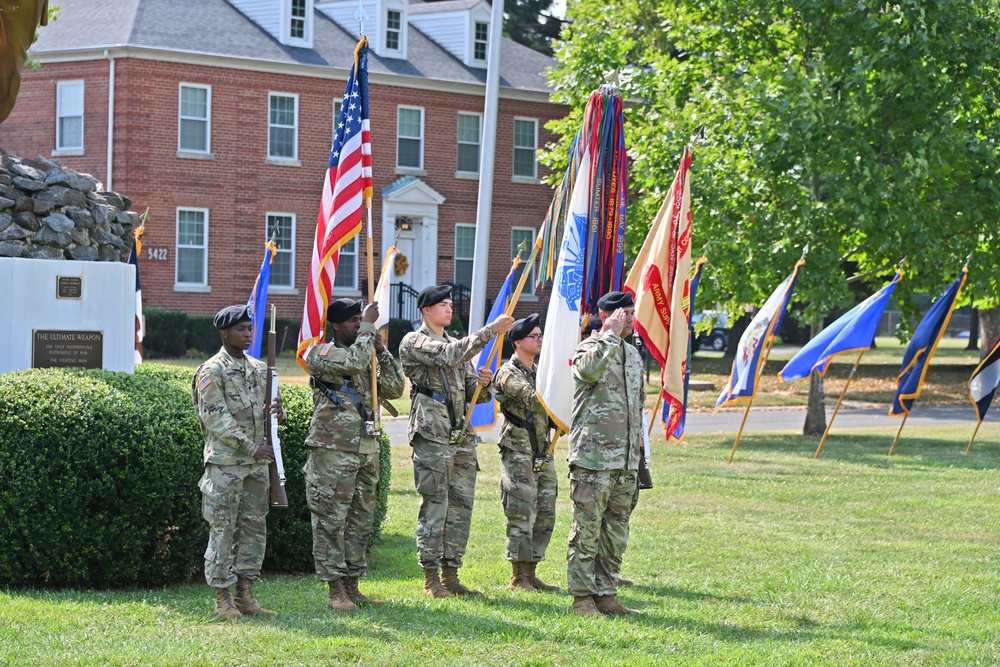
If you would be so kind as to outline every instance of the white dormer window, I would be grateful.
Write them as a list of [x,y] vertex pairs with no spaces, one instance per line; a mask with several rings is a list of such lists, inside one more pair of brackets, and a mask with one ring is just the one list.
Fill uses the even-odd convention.
[[478,62],[487,62],[489,30],[489,23],[476,21],[474,25],[473,59]]
[[400,11],[389,9],[386,14],[385,48],[388,50],[399,51],[401,46],[402,15]]
[[289,36],[293,39],[306,39],[306,0],[291,0],[290,15]]

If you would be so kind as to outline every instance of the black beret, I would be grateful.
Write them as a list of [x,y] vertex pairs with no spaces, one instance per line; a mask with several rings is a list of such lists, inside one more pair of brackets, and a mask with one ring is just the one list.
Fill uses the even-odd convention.
[[523,339],[529,335],[535,328],[539,326],[539,316],[536,312],[524,318],[515,321],[507,332],[507,339],[513,342]]
[[327,312],[327,321],[333,323],[341,323],[362,312],[362,301],[345,298],[341,298],[330,303]]
[[600,317],[596,315],[592,315],[582,330],[582,338],[587,338],[595,331],[599,330],[603,327],[603,323]]
[[599,309],[610,312],[622,308],[635,307],[633,298],[631,294],[619,291],[613,291],[606,294],[599,299],[597,304]]
[[222,330],[226,329],[244,321],[248,322],[252,321],[249,307],[244,304],[242,305],[235,305],[227,307],[218,312],[214,319],[214,324],[217,329]]
[[452,287],[449,285],[440,285],[425,288],[418,294],[417,301],[417,307],[418,309],[435,305],[447,299],[451,298],[451,293]]

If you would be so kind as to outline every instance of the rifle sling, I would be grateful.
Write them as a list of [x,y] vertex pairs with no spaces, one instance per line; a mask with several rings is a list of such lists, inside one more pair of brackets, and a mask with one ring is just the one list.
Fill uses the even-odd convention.
[[353,379],[349,376],[344,378],[343,382],[339,384],[314,377],[310,377],[310,385],[318,389],[333,403],[339,406],[343,405],[341,398],[334,392],[341,391],[347,393],[363,422],[371,420],[363,405],[361,397],[354,386]]
[[513,414],[502,406],[501,411],[506,420],[514,427],[522,429],[526,431],[530,442],[533,454],[536,456],[546,453],[539,449],[539,444],[537,434],[535,428],[535,420],[534,415],[528,413],[527,419],[522,419]]

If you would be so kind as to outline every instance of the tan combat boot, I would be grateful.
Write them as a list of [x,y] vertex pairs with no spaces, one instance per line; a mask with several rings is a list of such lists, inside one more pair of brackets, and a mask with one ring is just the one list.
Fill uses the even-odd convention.
[[583,616],[601,616],[601,614],[596,607],[592,596],[586,595],[588,596],[575,596],[570,611],[572,613]]
[[224,588],[215,588],[216,593],[215,614],[226,619],[234,619],[239,618],[243,615],[235,606],[228,587]]
[[444,588],[454,595],[473,595],[475,596],[482,595],[482,592],[468,588],[462,584],[458,577],[458,568],[445,566],[442,569],[442,574],[441,581]]
[[616,615],[623,616],[635,614],[639,614],[639,611],[626,607],[619,602],[614,595],[610,595],[598,596],[593,596],[597,610],[601,613],[607,615]]
[[343,580],[344,589],[348,598],[357,605],[384,606],[387,602],[380,600],[372,599],[360,592],[358,585],[359,577],[348,577]]
[[558,591],[560,587],[553,585],[547,584],[536,576],[537,562],[529,562],[524,564],[525,566],[528,579],[534,588],[538,590],[549,591]]
[[534,591],[535,587],[531,583],[527,575],[527,563],[515,561],[512,561],[512,575],[510,579],[508,587],[512,590]]
[[443,587],[439,577],[437,568],[426,568],[424,571],[425,575],[424,590],[425,595],[437,598],[447,598],[451,597],[451,593]]
[[243,615],[253,615],[276,616],[277,612],[262,607],[254,597],[252,589],[253,580],[243,577],[238,577],[236,588],[236,594],[233,600],[235,606]]
[[355,611],[359,609],[348,597],[344,589],[342,580],[329,581],[329,592],[327,602],[327,607],[333,611]]

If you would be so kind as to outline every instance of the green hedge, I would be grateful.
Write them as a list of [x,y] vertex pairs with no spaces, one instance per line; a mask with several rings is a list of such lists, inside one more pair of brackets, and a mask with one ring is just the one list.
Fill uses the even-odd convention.
[[[220,349],[221,344],[218,332],[214,326],[214,316],[206,315],[190,315],[181,312],[149,307],[143,309],[145,324],[144,351],[147,359],[184,357],[188,351],[194,351],[202,355],[212,355]],[[276,323],[277,340],[280,347],[283,337],[285,344],[283,350],[290,350],[296,347],[300,323],[296,321],[279,319]],[[267,336],[263,340],[263,354],[267,349]]]
[[[103,371],[43,369],[0,375],[0,494],[0,584],[38,586],[152,586],[192,580],[200,576],[208,526],[201,518],[198,482],[203,470],[201,433],[190,397],[192,371],[143,363],[133,375]],[[312,572],[310,518],[304,502],[304,442],[312,411],[311,391],[303,385],[281,385],[288,418],[281,430],[290,509],[270,512],[266,569],[295,572]],[[379,500],[372,546],[380,533],[385,514],[390,471],[388,441],[383,442]]]

